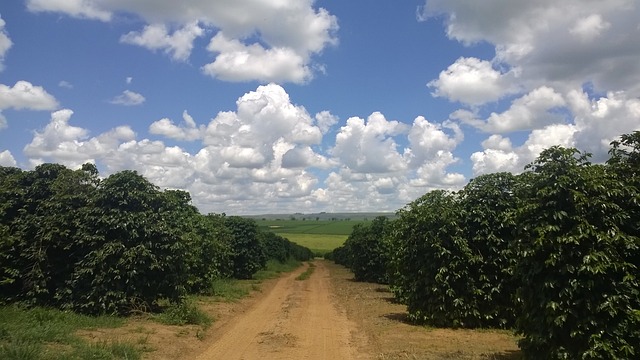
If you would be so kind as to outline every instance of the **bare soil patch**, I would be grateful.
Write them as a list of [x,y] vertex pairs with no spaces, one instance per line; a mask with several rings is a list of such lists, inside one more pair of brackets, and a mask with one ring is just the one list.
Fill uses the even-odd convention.
[[465,330],[439,329],[413,325],[407,322],[406,307],[395,302],[392,294],[386,286],[378,284],[357,282],[353,281],[353,275],[347,268],[328,262],[325,264],[331,275],[332,292],[336,302],[346,313],[349,319],[355,322],[360,330],[368,335],[372,359],[423,359],[428,360],[451,359],[476,360],[484,359],[507,360],[515,360],[523,358],[517,346],[517,338],[511,332],[496,330]]
[[307,280],[295,280],[308,266],[303,267],[279,278],[263,281],[251,295],[237,302],[220,302],[207,297],[198,302],[199,307],[215,319],[213,325],[206,330],[199,326],[172,326],[160,324],[146,317],[131,318],[125,327],[81,332],[84,337],[97,341],[126,341],[136,344],[147,351],[143,358],[157,360],[262,359],[327,359],[405,359],[518,360],[522,358],[517,346],[517,338],[508,331],[436,329],[412,325],[407,322],[405,305],[395,303],[387,286],[377,284],[354,282],[352,273],[345,268],[325,260],[315,260],[315,270]]
[[245,312],[231,320],[213,334],[209,347],[195,359],[213,359],[366,359],[371,358],[366,354],[361,354],[357,350],[367,346],[357,343],[357,328],[331,301],[329,274],[324,261],[317,261],[316,269],[307,280],[295,280],[306,269],[301,269],[279,279],[269,291],[264,293],[264,297],[256,302]]

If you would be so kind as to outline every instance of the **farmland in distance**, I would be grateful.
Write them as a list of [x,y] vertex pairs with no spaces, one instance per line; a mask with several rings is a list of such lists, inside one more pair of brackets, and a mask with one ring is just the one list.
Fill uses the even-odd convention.
[[324,213],[320,214],[267,215],[254,216],[252,217],[257,223],[260,229],[266,231],[270,231],[291,241],[307,247],[313,251],[318,255],[322,255],[342,245],[349,235],[356,224],[371,221],[377,216],[387,216],[391,217],[395,214],[371,213],[345,214],[337,214]]

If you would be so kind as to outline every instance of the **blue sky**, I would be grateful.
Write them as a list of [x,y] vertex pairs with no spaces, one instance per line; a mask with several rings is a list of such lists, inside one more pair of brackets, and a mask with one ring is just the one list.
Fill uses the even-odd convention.
[[585,1],[425,0],[420,1],[202,0],[72,0],[3,1],[0,6],[0,165],[31,169],[44,162],[58,162],[74,168],[85,162],[95,162],[103,176],[125,169],[134,169],[162,188],[188,189],[200,211],[242,214],[336,211],[394,211],[432,189],[460,189],[474,176],[499,171],[519,172],[545,148],[553,145],[574,146],[594,154],[595,161],[604,161],[610,140],[640,127],[640,0]]

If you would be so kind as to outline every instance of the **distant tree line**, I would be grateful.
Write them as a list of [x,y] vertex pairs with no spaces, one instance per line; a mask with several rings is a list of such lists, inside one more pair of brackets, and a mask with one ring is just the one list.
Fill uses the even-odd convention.
[[224,278],[249,279],[271,259],[284,262],[292,258],[301,262],[314,256],[311,251],[272,233],[260,232],[254,220],[220,214],[202,214],[193,206],[188,192],[176,190],[162,190],[134,171],[121,171],[101,180],[95,165],[86,164],[76,171],[58,164],[43,164],[30,171],[9,167],[0,167],[0,303],[19,303],[29,305],[48,306],[90,314],[126,314],[133,310],[155,310],[160,299],[180,303],[188,293],[210,293],[213,280]]
[[518,342],[527,359],[640,359],[640,135],[639,131],[621,136],[620,140],[612,143],[606,164],[589,163],[590,155],[573,148],[553,147],[546,150],[519,175],[497,173],[479,176],[458,192],[437,190],[429,192],[397,212],[397,218],[391,221],[381,218],[356,227],[343,246],[327,256],[350,268],[357,280],[388,283],[398,300],[406,304],[411,321],[440,327],[489,328],[513,328],[523,338]]

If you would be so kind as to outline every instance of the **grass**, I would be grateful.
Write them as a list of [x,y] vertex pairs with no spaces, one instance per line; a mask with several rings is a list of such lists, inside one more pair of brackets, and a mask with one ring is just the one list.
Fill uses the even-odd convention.
[[212,282],[210,291],[210,295],[220,301],[224,301],[233,302],[238,300],[246,296],[250,293],[250,287],[241,281],[233,279],[217,279]]
[[309,265],[309,267],[302,273],[296,277],[296,280],[301,280],[299,281],[307,280],[312,274],[315,270],[315,264],[314,264],[310,262]]
[[91,317],[53,309],[39,308],[28,309],[13,305],[0,307],[0,359],[7,360],[19,360],[23,359],[36,360],[95,359],[140,359],[141,351],[135,344],[120,342],[112,342],[90,343],[75,335],[76,331],[81,329],[112,328],[122,326],[125,321],[121,318],[105,316]]
[[265,269],[260,270],[254,275],[254,279],[259,280],[264,280],[279,277],[283,273],[292,271],[296,269],[301,266],[301,262],[291,259],[284,263],[282,263],[276,260],[270,259],[267,263]]
[[184,300],[183,302],[176,304],[172,304],[161,313],[154,317],[161,323],[169,325],[200,325],[206,328],[210,326],[212,322],[212,318],[202,311],[190,300]]
[[357,224],[364,222],[363,220],[344,220],[340,221],[324,220],[313,220],[309,219],[307,220],[256,220],[261,230],[271,231],[280,235],[287,234],[310,234],[333,235],[341,235],[348,236],[352,231],[353,227]]
[[261,291],[258,284],[264,280],[278,277],[283,273],[292,271],[298,268],[301,264],[301,262],[291,259],[284,263],[274,260],[269,260],[266,265],[265,269],[260,270],[255,274],[253,279],[249,280],[223,279],[214,280],[209,291],[209,295],[213,296],[218,301],[227,301],[234,302],[246,296],[252,291]]
[[320,256],[344,244],[348,236],[348,235],[313,234],[307,234],[279,233],[277,234],[293,242],[310,249],[316,254]]

